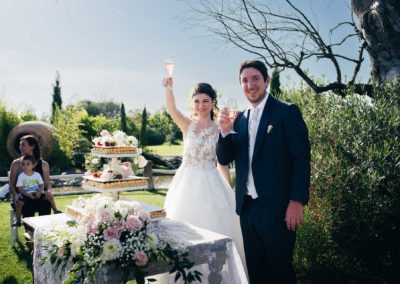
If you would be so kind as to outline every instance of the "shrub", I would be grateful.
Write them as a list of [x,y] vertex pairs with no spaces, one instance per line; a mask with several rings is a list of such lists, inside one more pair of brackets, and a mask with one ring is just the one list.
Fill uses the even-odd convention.
[[158,131],[158,129],[150,128],[152,127],[147,127],[146,132],[146,145],[150,146],[159,145],[163,144],[166,138],[165,134],[162,134],[164,133]]
[[2,141],[0,144],[0,176],[6,176],[9,169],[12,161],[8,154],[6,144],[7,138],[10,131],[21,122],[18,116],[18,113],[14,111],[6,109],[6,105],[0,100],[0,141]]
[[312,165],[311,198],[306,215],[306,224],[299,230],[295,254],[296,270],[311,274],[339,275],[342,280],[392,282],[399,281],[399,277],[395,270],[399,266],[400,246],[400,116],[399,102],[400,82],[387,83],[384,88],[376,90],[372,100],[350,93],[345,99],[332,95],[316,95],[307,90],[300,90],[296,92],[285,92],[282,96],[300,106],[309,129],[312,152]]

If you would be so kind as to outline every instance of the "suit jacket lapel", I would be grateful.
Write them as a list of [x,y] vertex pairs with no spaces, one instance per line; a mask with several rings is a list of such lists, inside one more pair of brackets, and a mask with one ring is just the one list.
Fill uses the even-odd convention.
[[269,94],[269,96],[266,103],[262,114],[257,132],[256,138],[253,155],[252,162],[256,158],[261,148],[263,137],[265,133],[268,124],[271,118],[272,109],[276,99]]

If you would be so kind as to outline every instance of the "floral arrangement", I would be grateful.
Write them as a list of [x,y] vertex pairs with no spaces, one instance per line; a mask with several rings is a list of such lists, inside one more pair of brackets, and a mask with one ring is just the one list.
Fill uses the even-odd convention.
[[[175,281],[182,277],[185,283],[190,283],[196,280],[201,281],[202,274],[197,271],[190,271],[194,264],[187,259],[188,254],[181,245],[166,237],[152,233],[152,225],[149,213],[142,210],[139,203],[119,200],[114,202],[111,197],[97,195],[88,200],[81,198],[76,201],[74,206],[83,208],[82,215],[77,221],[69,221],[65,225],[50,229],[44,232],[43,239],[44,248],[48,251],[49,255],[43,262],[50,260],[55,271],[60,265],[63,270],[71,259],[73,264],[68,273],[68,279],[63,283],[94,283],[97,271],[104,265],[111,261],[116,261],[118,266],[123,270],[125,279],[133,271],[138,284],[143,283],[146,274],[143,270],[150,261],[168,261],[172,268],[170,273],[176,272]],[[84,202],[84,206],[80,203]]]
[[126,146],[138,146],[138,140],[133,136],[129,136],[124,132],[120,130],[115,131],[111,134],[110,132],[106,130],[102,130],[100,133],[100,137],[95,137],[92,141],[96,146],[101,147],[105,147]]

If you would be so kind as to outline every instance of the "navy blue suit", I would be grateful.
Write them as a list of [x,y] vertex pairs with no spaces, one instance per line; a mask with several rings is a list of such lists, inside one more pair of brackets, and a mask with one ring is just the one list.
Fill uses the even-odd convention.
[[295,275],[291,264],[292,260],[295,241],[295,232],[288,230],[284,220],[287,207],[290,200],[299,201],[306,205],[309,198],[310,172],[310,147],[307,128],[297,106],[282,102],[269,95],[261,117],[256,137],[252,162],[252,170],[258,198],[253,200],[247,194],[247,182],[249,167],[249,144],[248,121],[243,112],[239,114],[233,125],[235,134],[230,134],[225,137],[220,136],[217,147],[217,156],[220,164],[226,165],[235,160],[236,176],[236,211],[240,217],[248,270],[251,283],[295,283]]

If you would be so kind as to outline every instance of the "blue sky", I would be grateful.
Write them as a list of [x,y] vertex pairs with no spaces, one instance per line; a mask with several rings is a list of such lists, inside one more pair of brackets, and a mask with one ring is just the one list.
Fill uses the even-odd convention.
[[[140,109],[145,106],[152,112],[161,108],[164,104],[164,93],[160,82],[164,74],[163,61],[171,56],[175,62],[175,93],[179,108],[188,113],[187,94],[196,82],[210,82],[223,96],[236,97],[241,107],[246,106],[237,78],[237,70],[241,61],[255,57],[228,45],[220,44],[205,28],[191,28],[184,20],[190,13],[190,7],[185,0],[150,0],[146,1],[126,0],[26,0],[12,1],[0,0],[0,97],[12,108],[22,111],[30,109],[40,115],[50,112],[52,86],[58,69],[61,76],[62,97],[65,103],[74,103],[81,99],[101,100],[111,99],[118,103],[123,101],[127,109]],[[341,20],[350,18],[349,1],[343,0],[316,1],[298,0],[294,4],[302,3],[305,11],[313,11],[317,16],[318,28],[325,33]],[[333,74],[327,66],[310,64],[310,71],[319,74],[325,74],[328,78]],[[296,75],[285,73],[281,77],[284,84],[291,86],[298,81]],[[368,77],[369,62],[365,63],[362,73],[363,80]],[[357,49],[356,44],[346,46],[346,51],[351,53]]]

